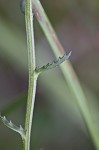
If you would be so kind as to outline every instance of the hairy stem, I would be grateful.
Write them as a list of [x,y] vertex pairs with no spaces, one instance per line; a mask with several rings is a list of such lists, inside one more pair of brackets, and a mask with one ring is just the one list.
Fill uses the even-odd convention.
[[29,75],[29,84],[28,91],[27,106],[26,116],[25,125],[26,138],[24,142],[23,141],[24,146],[24,150],[30,150],[30,141],[31,131],[32,121],[34,106],[35,99],[36,87],[36,79],[37,79],[34,73],[33,73],[35,69],[35,55],[34,40],[33,24],[33,20],[32,7],[31,0],[26,0],[25,10],[25,14],[26,28],[27,41],[28,55],[28,59]]
[[[68,60],[64,62],[65,63],[61,65],[61,69],[64,76],[64,77],[68,83],[70,87],[70,88],[74,94],[74,95],[76,98],[78,106],[86,124],[93,141],[94,144],[97,150],[99,150],[99,137],[93,120],[91,116],[90,111],[87,104],[87,101],[82,89],[75,72],[70,62]],[[53,52],[54,53],[56,57],[61,56],[64,54],[64,50],[55,33],[55,32],[52,27],[42,6],[39,0],[32,0],[32,5],[34,13],[44,33],[49,43],[52,48]]]

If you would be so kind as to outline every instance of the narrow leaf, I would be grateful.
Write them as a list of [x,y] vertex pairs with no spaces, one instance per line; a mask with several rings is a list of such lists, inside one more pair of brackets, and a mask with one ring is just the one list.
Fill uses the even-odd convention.
[[51,63],[47,63],[49,64],[42,66],[44,67],[36,67],[35,71],[38,75],[39,74],[50,69],[52,69],[58,66],[66,60],[69,59],[70,55],[71,57],[71,50],[67,56],[66,52],[62,57],[60,57],[56,60],[55,60]]
[[11,120],[9,121],[7,120],[5,116],[1,116],[0,114],[0,119],[3,123],[4,125],[13,130],[17,132],[21,135],[22,139],[25,138],[25,132],[21,125],[19,126],[21,127],[18,127],[14,124],[13,124]]

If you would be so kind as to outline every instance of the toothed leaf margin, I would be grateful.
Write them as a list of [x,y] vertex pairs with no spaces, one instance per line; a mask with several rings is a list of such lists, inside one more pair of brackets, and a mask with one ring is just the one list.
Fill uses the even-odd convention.
[[52,69],[58,66],[66,60],[69,59],[70,55],[71,57],[71,50],[67,56],[66,52],[62,57],[60,57],[56,60],[55,60],[51,63],[47,63],[49,64],[42,66],[44,67],[36,67],[35,72],[39,74],[50,69]]
[[3,123],[4,125],[13,130],[17,132],[21,135],[22,139],[25,138],[25,132],[21,125],[19,126],[21,127],[18,127],[14,124],[13,124],[11,120],[9,121],[7,120],[5,116],[1,116],[1,113],[0,115],[0,119]]

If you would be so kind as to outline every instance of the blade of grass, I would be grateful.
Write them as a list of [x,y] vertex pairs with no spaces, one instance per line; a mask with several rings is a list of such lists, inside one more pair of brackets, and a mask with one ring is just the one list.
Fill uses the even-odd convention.
[[[84,94],[78,79],[76,74],[70,62],[68,60],[64,62],[65,63],[61,65],[61,69],[65,79],[68,83],[69,87],[70,85],[70,91],[71,89],[74,94],[74,95],[76,98],[78,106],[86,124],[89,132],[92,138],[94,144],[97,150],[99,150],[99,142],[98,138],[99,138],[94,122],[92,117],[91,116],[90,111],[87,104],[87,100]],[[61,44],[56,35],[54,30],[51,25],[45,12],[39,0],[32,0],[32,5],[34,13],[44,33],[49,43],[52,48],[52,50],[56,57],[61,56],[64,54],[64,50]]]

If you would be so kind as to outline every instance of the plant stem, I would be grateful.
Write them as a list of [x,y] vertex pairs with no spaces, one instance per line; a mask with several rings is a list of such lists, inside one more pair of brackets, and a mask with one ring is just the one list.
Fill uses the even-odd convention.
[[33,20],[32,7],[31,0],[26,0],[25,11],[25,15],[26,27],[27,41],[28,55],[28,59],[29,75],[29,84],[28,91],[27,106],[26,116],[25,125],[26,138],[24,142],[23,141],[24,146],[24,150],[30,150],[30,141],[31,131],[32,121],[34,106],[35,99],[36,89],[36,83],[37,79],[34,73],[33,73],[35,69],[35,55],[34,40],[33,24]]
[[[91,116],[90,111],[87,104],[87,101],[82,89],[75,72],[70,62],[67,60],[61,65],[61,69],[65,79],[68,83],[70,87],[70,88],[74,94],[76,98],[78,106],[86,124],[92,138],[94,144],[97,150],[99,150],[99,138],[94,122],[92,117]],[[56,57],[62,56],[65,52],[55,33],[55,32],[51,25],[43,8],[39,0],[32,0],[32,5],[34,13],[44,33],[49,43],[52,48],[53,52],[54,53]]]

